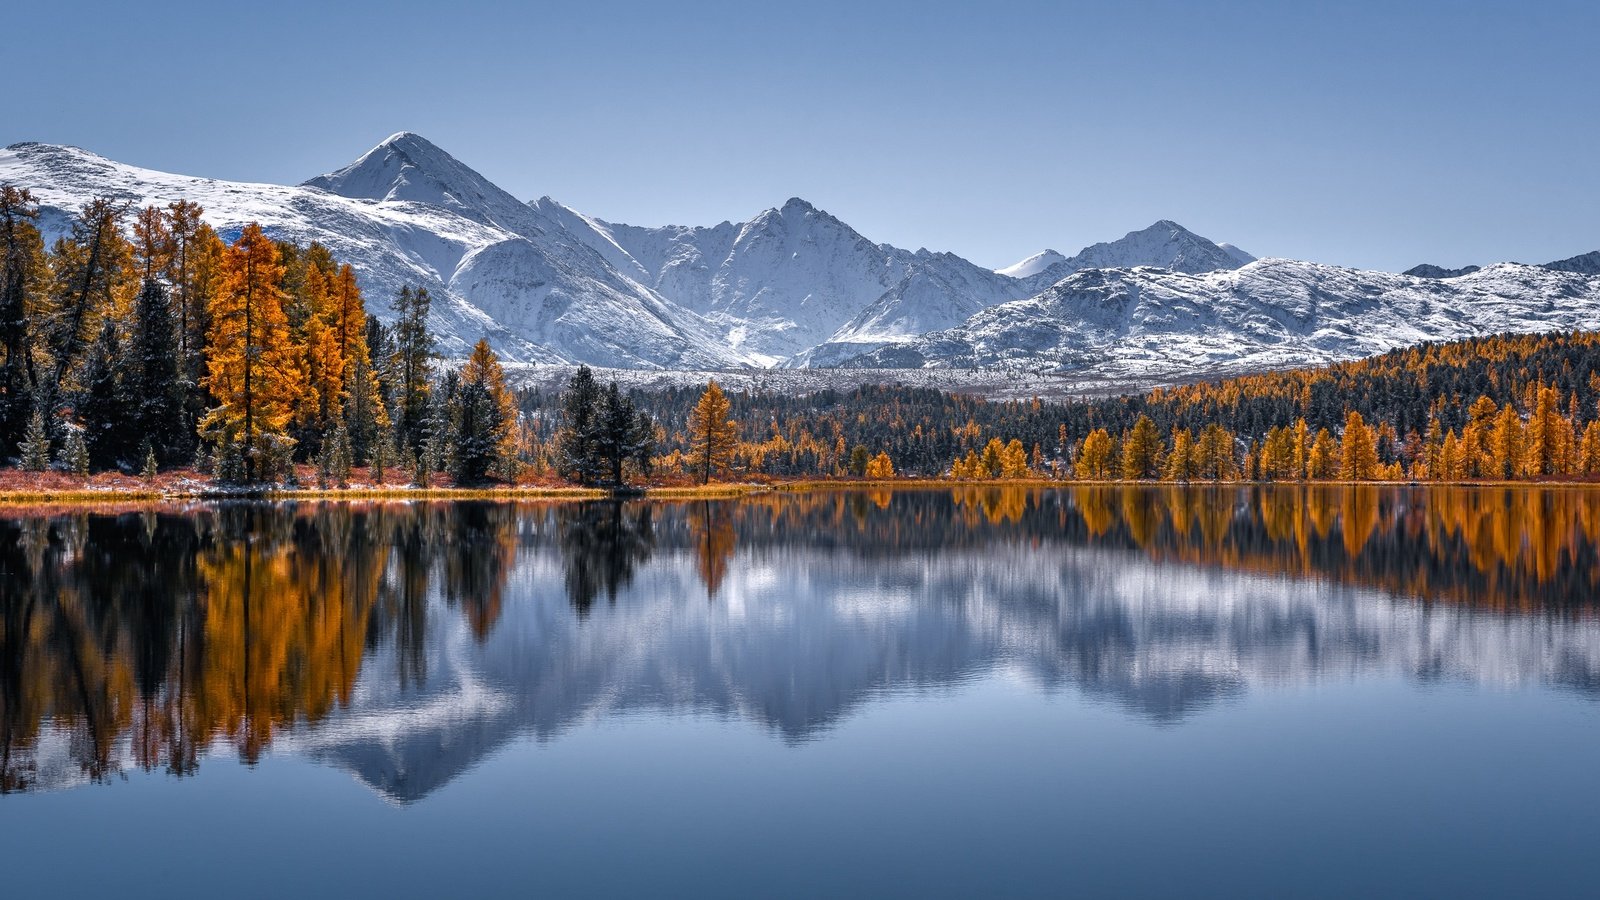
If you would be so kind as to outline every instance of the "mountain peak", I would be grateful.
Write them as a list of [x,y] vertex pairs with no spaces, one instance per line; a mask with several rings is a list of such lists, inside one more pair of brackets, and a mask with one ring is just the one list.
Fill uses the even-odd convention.
[[513,207],[521,205],[513,197],[427,139],[413,132],[401,131],[390,136],[350,164],[334,172],[312,178],[303,184],[349,198],[385,201],[410,201],[481,213],[509,203]]
[[995,270],[998,274],[1016,278],[1026,278],[1037,274],[1058,263],[1066,261],[1067,257],[1053,249],[1046,249],[1007,267]]

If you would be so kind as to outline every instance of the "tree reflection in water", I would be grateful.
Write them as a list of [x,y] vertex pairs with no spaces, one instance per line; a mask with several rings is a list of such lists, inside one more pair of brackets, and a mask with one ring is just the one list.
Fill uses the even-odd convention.
[[[313,734],[353,705],[361,678],[382,678],[387,693],[419,694],[449,678],[438,636],[461,624],[469,653],[512,654],[496,687],[502,695],[544,698],[515,714],[559,727],[601,694],[639,703],[706,705],[770,717],[786,731],[818,727],[892,677],[917,685],[945,683],[1003,653],[1026,655],[1041,681],[1102,682],[1136,702],[1179,711],[1235,688],[1202,673],[1177,670],[1165,685],[1127,680],[1165,640],[1246,657],[1283,635],[1182,625],[1217,613],[1200,604],[1141,637],[1135,618],[1151,612],[1082,599],[1107,583],[1068,581],[1068,561],[1129,572],[1128,553],[1163,573],[1257,573],[1381,591],[1406,608],[1459,607],[1530,618],[1538,628],[1576,630],[1559,678],[1598,691],[1596,667],[1580,650],[1595,643],[1600,492],[1574,488],[1072,487],[1054,490],[966,486],[951,490],[844,492],[683,503],[497,504],[493,503],[241,504],[112,512],[25,510],[0,518],[0,792],[104,778],[131,767],[186,775],[221,747],[252,763],[285,734]],[[769,634],[725,617],[722,600],[749,602],[754,572],[773,572],[798,605]],[[508,647],[492,647],[508,611],[540,603],[547,583],[567,603],[566,622],[540,620],[538,636]],[[871,638],[827,623],[880,613],[858,605],[917,584],[915,613],[878,620]],[[629,605],[660,605],[654,630],[630,631]],[[1544,673],[1544,662],[1509,644],[1497,663]],[[690,614],[680,577],[720,602]],[[795,640],[819,642],[829,653],[787,657]],[[686,637],[677,645],[656,641],[663,628]],[[1483,632],[1476,641],[1512,641],[1500,632]],[[590,673],[558,687],[558,673]],[[1029,635],[1021,650],[996,643]],[[1392,627],[1340,621],[1339,629]],[[1480,665],[1464,654],[1456,668]]]

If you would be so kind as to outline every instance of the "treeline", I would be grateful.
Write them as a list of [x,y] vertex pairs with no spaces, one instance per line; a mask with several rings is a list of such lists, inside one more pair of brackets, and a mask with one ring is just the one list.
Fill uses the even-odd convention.
[[[715,470],[742,476],[825,477],[860,474],[881,454],[884,471],[919,477],[1219,480],[1417,479],[1450,480],[1583,477],[1600,474],[1600,334],[1505,335],[1417,347],[1328,367],[1261,374],[1094,401],[991,401],[931,389],[865,385],[850,391],[824,390],[797,396],[755,391],[725,394],[731,431],[718,450]],[[706,446],[693,419],[707,392],[698,385],[630,395],[633,403],[659,421],[657,470],[702,478]],[[517,401],[530,418],[560,427],[559,396],[526,390]],[[548,464],[547,440],[534,433],[528,451],[535,466]]]
[[135,210],[128,202],[97,198],[78,211],[67,234],[46,249],[37,225],[39,207],[27,190],[3,184],[0,199],[0,454],[35,472],[51,467],[84,474],[107,469],[153,474],[160,468],[188,466],[227,482],[294,481],[297,464],[314,464],[320,481],[343,483],[359,465],[380,483],[389,468],[422,485],[443,472],[462,482],[513,478],[519,466],[517,413],[498,361],[483,342],[460,369],[438,366],[427,322],[431,300],[425,290],[402,289],[393,302],[392,327],[368,314],[354,271],[316,243],[306,247],[272,239],[253,223],[228,240],[202,221],[202,208],[186,201]]

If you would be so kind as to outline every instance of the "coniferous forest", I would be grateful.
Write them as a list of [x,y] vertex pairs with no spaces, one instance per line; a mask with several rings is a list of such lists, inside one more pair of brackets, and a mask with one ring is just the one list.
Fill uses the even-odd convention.
[[321,247],[276,240],[252,224],[225,236],[202,222],[202,209],[187,201],[140,209],[107,197],[81,208],[65,235],[46,248],[28,191],[0,186],[0,454],[25,471],[140,473],[179,468],[224,483],[296,482],[312,476],[323,486],[348,484],[359,467],[367,483],[474,484],[528,480],[606,487],[649,478],[668,483],[728,479],[893,478],[1143,480],[1494,480],[1586,478],[1600,473],[1600,334],[1502,335],[1417,347],[1329,367],[1265,373],[1099,400],[998,402],[930,389],[872,385],[794,395],[724,391],[715,383],[644,393],[602,385],[583,367],[560,394],[515,390],[485,341],[461,364],[439,360],[427,325],[431,299],[426,290],[403,288],[390,302],[392,325],[369,313],[353,268]]

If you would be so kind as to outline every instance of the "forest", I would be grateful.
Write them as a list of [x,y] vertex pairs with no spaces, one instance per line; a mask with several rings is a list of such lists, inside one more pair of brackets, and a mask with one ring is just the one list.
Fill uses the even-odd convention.
[[322,247],[275,239],[254,223],[222,235],[202,221],[203,209],[185,201],[139,209],[113,198],[97,198],[74,215],[66,234],[46,248],[38,226],[39,206],[27,190],[3,184],[0,193],[0,458],[27,472],[155,474],[172,469],[221,483],[339,486],[529,483],[619,487],[625,484],[908,477],[978,481],[1031,479],[1213,481],[1586,479],[1600,474],[1600,333],[1495,336],[1413,347],[1338,365],[1250,375],[1095,401],[998,401],[929,389],[880,384],[808,393],[724,392],[716,383],[642,393],[604,385],[582,367],[562,392],[515,389],[489,345],[481,340],[465,362],[440,359],[427,325],[432,301],[426,290],[405,287],[387,301],[387,323],[368,311],[355,271]]
[[138,471],[146,476],[177,467],[227,483],[295,482],[308,466],[322,483],[346,483],[357,465],[380,484],[388,471],[423,486],[442,473],[463,484],[516,477],[516,411],[499,362],[483,341],[461,366],[440,365],[427,324],[431,300],[425,290],[402,289],[391,302],[392,326],[368,313],[354,270],[321,247],[273,239],[254,223],[223,236],[202,221],[203,209],[186,201],[134,210],[128,202],[99,197],[77,212],[67,234],[45,248],[37,223],[39,207],[27,190],[4,184],[0,189],[0,450],[28,472]]

